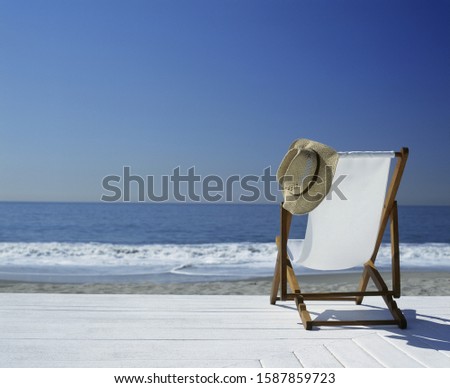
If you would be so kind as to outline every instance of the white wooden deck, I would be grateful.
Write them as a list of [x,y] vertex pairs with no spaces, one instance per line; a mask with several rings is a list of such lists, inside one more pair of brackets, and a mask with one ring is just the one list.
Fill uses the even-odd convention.
[[[409,326],[407,330],[385,326],[374,328],[325,328],[305,332],[292,302],[270,306],[267,296],[197,296],[18,294],[0,294],[0,367],[254,367],[450,367],[450,297],[402,297],[398,303],[407,317]],[[379,298],[367,298],[363,307],[347,302],[309,302],[311,315],[334,316],[343,319],[356,316],[361,312],[365,312],[364,318],[378,318],[386,313],[376,307],[382,306]]]

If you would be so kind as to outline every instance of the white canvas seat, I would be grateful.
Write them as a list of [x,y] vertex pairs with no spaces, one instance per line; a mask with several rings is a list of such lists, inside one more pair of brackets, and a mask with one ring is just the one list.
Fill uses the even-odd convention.
[[395,152],[361,152],[339,153],[339,160],[332,184],[338,183],[339,194],[332,191],[318,207],[308,214],[308,220],[305,239],[289,239],[287,246],[289,255],[294,261],[305,267],[320,270],[337,270],[350,268],[364,264],[371,257],[378,233],[385,198],[391,160],[395,157]]
[[[395,198],[408,155],[408,149],[404,148],[399,152],[339,152],[339,159],[334,176],[332,188],[325,199],[313,210],[309,213],[306,231],[304,239],[289,238],[289,234],[296,237],[290,226],[292,214],[281,207],[281,233],[277,238],[278,254],[271,296],[271,303],[281,300],[295,299],[304,325],[307,329],[321,325],[337,325],[336,321],[312,321],[304,303],[305,299],[354,299],[358,305],[365,295],[382,295],[395,319],[388,321],[364,321],[368,324],[379,324],[394,323],[401,327],[406,327],[406,321],[392,298],[400,296],[399,254],[397,205]],[[291,262],[297,263],[301,266],[317,270],[339,270],[360,267],[363,272],[358,291],[343,293],[332,293],[310,294],[302,293]],[[393,290],[389,290],[375,266],[375,261],[381,241],[389,219],[391,220],[392,269]],[[372,292],[365,291],[370,277],[376,285],[379,291]],[[391,161],[397,158],[394,172],[389,180]],[[291,293],[287,293],[287,283],[291,289]]]

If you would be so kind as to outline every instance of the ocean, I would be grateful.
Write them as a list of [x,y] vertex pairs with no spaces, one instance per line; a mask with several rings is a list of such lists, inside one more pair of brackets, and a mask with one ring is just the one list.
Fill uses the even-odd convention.
[[[276,256],[276,247],[274,241],[279,229],[279,205],[218,204],[68,203],[42,203],[0,202],[0,280],[85,283],[100,282],[175,282],[229,280],[252,278],[272,275]],[[399,211],[401,262],[402,270],[450,271],[450,207],[428,207],[400,206]],[[379,267],[388,269],[390,262],[390,246],[388,238],[383,242],[377,261]],[[305,233],[306,217],[294,217],[291,233],[300,237]]]

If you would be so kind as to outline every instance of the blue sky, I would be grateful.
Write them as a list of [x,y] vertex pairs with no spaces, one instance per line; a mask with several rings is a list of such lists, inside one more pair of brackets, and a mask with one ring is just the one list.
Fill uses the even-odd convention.
[[410,147],[410,157],[399,197],[401,204],[450,204],[450,1],[251,0],[45,1],[16,1],[0,1],[0,200],[98,201],[103,192],[101,183],[103,176],[122,173],[123,166],[130,166],[133,173],[144,175],[168,174],[179,165],[184,172],[193,165],[200,174],[217,174],[225,178],[233,174],[260,174],[267,165],[276,170],[291,141],[301,136],[323,142],[339,150],[399,149],[402,145]]

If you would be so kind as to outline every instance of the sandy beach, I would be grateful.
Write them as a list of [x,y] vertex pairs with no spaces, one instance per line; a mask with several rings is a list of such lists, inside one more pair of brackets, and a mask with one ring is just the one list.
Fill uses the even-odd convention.
[[[271,278],[257,278],[248,280],[184,283],[174,283],[158,284],[146,282],[132,283],[99,283],[85,284],[0,281],[0,293],[60,293],[83,294],[156,294],[203,295],[269,295],[271,286]],[[450,272],[402,272],[402,295],[414,296],[429,295],[450,295]],[[303,276],[300,283],[304,292],[350,291],[355,290],[358,284],[359,274],[351,273],[343,273],[339,274],[324,274]],[[390,274],[385,274],[384,278],[389,280]]]

